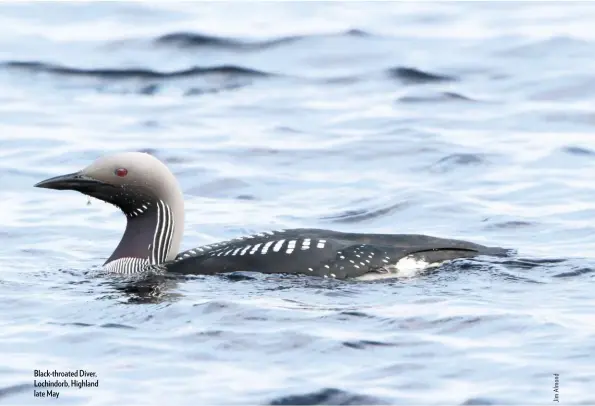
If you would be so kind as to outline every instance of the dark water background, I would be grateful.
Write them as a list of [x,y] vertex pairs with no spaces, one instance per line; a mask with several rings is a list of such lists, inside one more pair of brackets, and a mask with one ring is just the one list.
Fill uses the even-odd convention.
[[[7,404],[131,405],[288,404],[549,404],[554,400],[554,374],[558,374],[560,404],[595,404],[595,259],[595,4],[591,3],[148,3],[1,3],[0,8],[0,386],[0,402]],[[81,194],[33,189],[32,185],[45,177],[78,170],[102,154],[128,150],[147,150],[166,162],[180,179],[188,204],[183,249],[267,229],[311,226],[365,232],[417,232],[516,248],[522,261],[458,261],[437,272],[408,279],[379,282],[322,281],[312,278],[256,275],[252,278],[213,276],[139,283],[94,275],[121,237],[125,218],[112,207],[96,201],[89,207]],[[97,372],[99,388],[62,389],[59,400],[33,398],[33,369],[82,369]]]

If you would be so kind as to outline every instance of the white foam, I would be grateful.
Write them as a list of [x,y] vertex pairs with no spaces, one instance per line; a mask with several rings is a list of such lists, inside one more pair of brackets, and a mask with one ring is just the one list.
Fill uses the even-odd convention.
[[414,255],[410,255],[402,258],[395,264],[390,264],[385,267],[389,272],[381,273],[371,272],[355,278],[353,279],[362,280],[375,280],[395,278],[410,278],[418,275],[428,269],[441,266],[446,261],[431,263],[418,258]]

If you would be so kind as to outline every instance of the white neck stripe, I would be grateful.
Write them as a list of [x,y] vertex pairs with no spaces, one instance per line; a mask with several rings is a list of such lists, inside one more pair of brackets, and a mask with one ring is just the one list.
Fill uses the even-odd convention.
[[174,221],[173,214],[170,207],[161,200],[157,202],[156,212],[157,214],[156,226],[151,247],[150,259],[150,263],[155,265],[165,261],[169,253],[173,239],[174,226]]

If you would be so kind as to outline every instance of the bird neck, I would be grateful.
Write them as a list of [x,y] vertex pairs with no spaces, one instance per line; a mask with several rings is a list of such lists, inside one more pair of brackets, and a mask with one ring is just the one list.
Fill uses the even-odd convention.
[[174,257],[177,253],[183,229],[183,214],[176,213],[177,206],[162,200],[155,200],[144,202],[134,209],[126,210],[127,223],[125,231],[120,242],[115,250],[104,265],[123,258],[132,258],[154,265],[162,263]]

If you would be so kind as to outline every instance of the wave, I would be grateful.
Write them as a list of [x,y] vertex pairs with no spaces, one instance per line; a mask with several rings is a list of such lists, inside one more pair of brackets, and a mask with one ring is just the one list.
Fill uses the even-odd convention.
[[396,102],[403,103],[423,103],[446,102],[476,102],[476,100],[455,92],[440,92],[436,93],[419,95],[408,95],[400,97]]
[[486,154],[468,153],[452,153],[441,158],[436,162],[429,166],[430,171],[438,173],[444,173],[456,170],[466,166],[472,166],[487,165],[490,163],[489,158]]
[[357,29],[354,29],[343,32],[332,34],[296,35],[263,40],[249,41],[228,37],[189,32],[178,32],[163,35],[153,40],[154,44],[161,46],[171,46],[181,48],[215,48],[240,51],[241,50],[261,50],[292,43],[306,39],[336,37],[369,37],[373,34]]
[[[91,80],[90,86],[100,92],[117,93],[133,93],[150,96],[161,92],[170,81],[181,80],[196,80],[196,82],[183,83],[182,96],[197,96],[233,90],[252,84],[254,80],[268,78],[276,75],[271,73],[234,65],[223,65],[208,67],[194,67],[168,72],[163,72],[145,68],[79,68],[36,61],[9,61],[0,64],[0,69],[15,71],[19,74],[26,75],[49,75],[55,78]],[[61,82],[56,84],[61,87]]]
[[194,67],[186,69],[169,72],[164,72],[143,68],[94,68],[90,69],[70,67],[66,66],[35,61],[8,61],[0,65],[1,66],[10,69],[16,69],[36,73],[47,73],[59,75],[93,77],[105,79],[143,79],[147,80],[154,79],[181,78],[197,77],[216,74],[240,77],[267,77],[275,75],[270,73],[234,65],[224,65],[209,67]]
[[281,397],[270,402],[269,405],[384,405],[389,403],[383,400],[375,398],[370,396],[357,394],[348,392],[334,388],[328,388],[315,392]]
[[23,392],[32,388],[32,385],[28,384],[19,384],[17,385],[16,385],[0,388],[0,399],[7,397],[11,395],[15,395]]
[[[204,67],[197,66],[166,72],[148,68],[83,68],[40,61],[14,61],[0,62],[0,70],[15,71],[20,74],[47,75],[64,78],[80,78],[102,81],[99,91],[131,92],[144,95],[153,95],[161,91],[166,81],[175,80],[204,79],[196,85],[192,83],[182,91],[184,96],[195,96],[232,90],[252,84],[254,80],[275,77],[320,83],[321,78],[305,78],[298,75],[287,75],[245,67],[240,65],[226,64]],[[407,67],[396,67],[374,72],[368,72],[351,76],[347,81],[344,77],[338,78],[323,78],[323,82],[332,85],[343,85],[379,75],[385,77],[396,78],[405,84],[410,85],[457,80],[451,76],[426,72],[419,69]],[[445,93],[437,96],[433,95],[427,97],[406,97],[398,102],[432,102],[436,97],[442,101],[471,101],[464,96],[452,93]],[[113,89],[109,87],[111,83],[122,82],[127,81],[140,81],[140,88],[137,82],[134,89]],[[217,79],[209,83],[210,79]]]
[[408,67],[396,67],[388,69],[387,74],[391,77],[407,84],[416,84],[437,82],[458,81],[457,77],[446,75],[426,72],[419,69]]
[[400,202],[383,207],[375,208],[364,208],[347,210],[339,214],[321,217],[321,220],[336,223],[358,223],[367,221],[392,214],[394,212],[406,209],[410,206],[410,202],[404,201],[406,202]]

